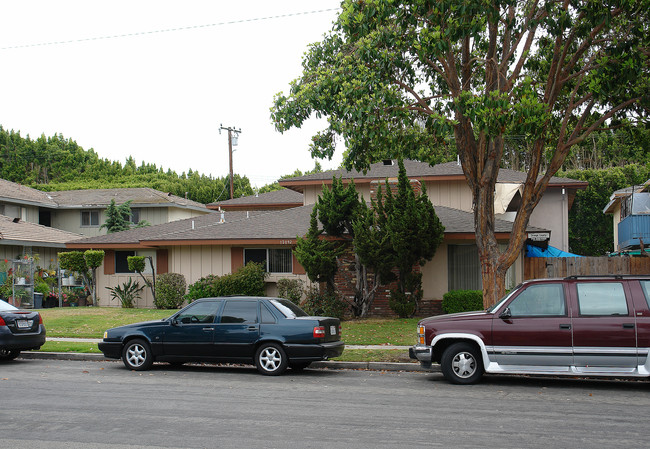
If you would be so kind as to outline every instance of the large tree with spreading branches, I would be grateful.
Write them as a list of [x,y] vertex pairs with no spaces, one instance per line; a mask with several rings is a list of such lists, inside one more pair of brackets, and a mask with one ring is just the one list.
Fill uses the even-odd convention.
[[[505,273],[520,254],[531,213],[540,200],[548,184],[573,147],[595,131],[622,125],[627,121],[646,120],[650,98],[649,64],[650,0],[492,0],[345,0],[333,28],[303,56],[303,75],[291,83],[289,94],[276,95],[271,117],[279,131],[301,126],[312,115],[328,117],[328,128],[313,137],[312,154],[317,157],[332,157],[338,136],[345,140],[345,166],[362,169],[375,160],[395,153],[429,161],[450,143],[455,146],[472,195],[477,247],[481,262],[485,306],[494,303],[505,290]],[[504,152],[504,142],[511,136],[522,136],[529,143],[522,147],[527,176],[507,249],[500,251],[495,233],[494,191]]]

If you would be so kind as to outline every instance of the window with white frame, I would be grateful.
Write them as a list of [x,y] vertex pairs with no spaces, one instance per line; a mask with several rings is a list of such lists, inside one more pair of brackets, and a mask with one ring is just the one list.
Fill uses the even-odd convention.
[[292,253],[291,249],[285,248],[244,248],[244,264],[250,262],[254,262],[262,264],[266,271],[270,273],[292,273]]
[[100,215],[99,210],[85,210],[81,212],[81,227],[94,227],[99,226],[99,217]]

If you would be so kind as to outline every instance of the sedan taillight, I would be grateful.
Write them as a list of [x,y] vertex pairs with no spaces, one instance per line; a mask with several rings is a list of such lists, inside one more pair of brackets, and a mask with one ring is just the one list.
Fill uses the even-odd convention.
[[1,316],[0,318],[0,326],[6,326],[6,324],[3,318]]
[[43,324],[43,320],[41,315],[39,313],[39,325],[42,325]]
[[325,327],[323,326],[318,326],[313,328],[313,337],[316,338],[324,338],[325,336]]

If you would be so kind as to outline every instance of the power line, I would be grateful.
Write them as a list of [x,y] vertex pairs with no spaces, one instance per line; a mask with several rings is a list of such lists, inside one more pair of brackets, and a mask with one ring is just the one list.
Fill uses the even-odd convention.
[[128,33],[113,35],[83,38],[60,41],[45,42],[30,44],[17,45],[5,47],[0,47],[0,50],[10,50],[28,48],[69,44],[114,39],[125,38],[149,35],[183,31],[238,24],[280,19],[290,17],[322,13],[327,12],[336,11],[340,8],[325,9],[291,13],[279,15],[235,20],[216,23],[155,30]]

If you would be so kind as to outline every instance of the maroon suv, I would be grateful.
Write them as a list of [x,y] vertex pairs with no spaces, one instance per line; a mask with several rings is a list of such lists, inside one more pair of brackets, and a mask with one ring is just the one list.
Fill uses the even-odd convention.
[[410,357],[419,360],[423,366],[429,368],[434,363],[439,363],[446,379],[453,383],[468,384],[477,382],[484,373],[493,373],[636,377],[650,377],[650,361],[648,357],[650,346],[650,276],[573,276],[563,279],[550,279],[526,281],[488,310],[437,316],[424,319],[418,323],[418,343],[410,349]]

